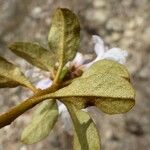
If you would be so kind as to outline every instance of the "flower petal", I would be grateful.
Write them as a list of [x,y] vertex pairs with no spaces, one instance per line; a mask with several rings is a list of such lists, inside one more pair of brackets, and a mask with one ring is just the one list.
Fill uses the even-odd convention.
[[82,70],[84,70],[88,68],[94,63],[97,61],[102,59],[104,54],[106,50],[104,43],[104,42],[101,37],[97,35],[93,35],[92,38],[92,39],[94,46],[94,52],[95,52],[97,56],[94,60],[87,64],[83,65]]
[[113,48],[109,50],[103,55],[103,59],[113,60],[118,62],[119,63],[124,64],[126,62],[126,58],[128,54],[127,51],[123,50],[122,50],[119,48]]
[[82,54],[79,52],[78,51],[74,59],[71,63],[75,65],[75,66],[79,66],[83,64],[84,62],[84,58],[83,54]]
[[36,84],[36,87],[42,89],[42,90],[47,88],[50,87],[51,83],[52,85],[52,80],[49,79],[49,78],[45,78],[47,79],[44,79],[40,81]]
[[101,58],[105,52],[105,47],[104,42],[100,36],[94,35],[93,34],[92,39],[93,43],[95,44],[94,48],[95,54],[96,52],[97,57]]

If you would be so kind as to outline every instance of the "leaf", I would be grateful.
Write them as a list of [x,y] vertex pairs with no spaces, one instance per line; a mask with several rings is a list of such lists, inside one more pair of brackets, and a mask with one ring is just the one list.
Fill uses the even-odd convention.
[[26,144],[32,144],[42,140],[43,139],[48,136],[50,132],[53,128],[57,120],[58,116],[58,108],[56,102],[51,100],[45,100],[36,111],[31,122],[24,130],[21,137],[21,141]]
[[77,108],[68,103],[65,103],[67,107],[73,122],[74,128],[74,139],[73,146],[74,150],[100,150],[100,141],[99,137],[98,132],[94,123],[88,114],[88,113],[81,110],[75,109]]
[[54,58],[54,54],[46,49],[42,47],[38,44],[37,43],[23,42],[16,42],[12,44],[9,47],[10,50],[17,55],[23,58],[27,61],[33,65],[38,67],[44,70],[49,71],[51,70],[55,63]]
[[80,27],[79,22],[75,14],[70,11],[69,9],[63,8],[58,8],[54,14],[50,30],[48,37],[48,40],[50,49],[55,55],[60,64],[62,63],[64,64],[74,58],[78,49],[80,40]]
[[[108,103],[110,104],[110,102],[112,107],[113,106],[115,106],[110,108],[112,109],[109,109],[109,113],[114,113],[121,112],[121,110],[123,111],[125,111],[121,108],[126,106],[129,107],[127,108],[132,107],[132,102],[131,104],[129,99],[129,102],[127,99],[120,101],[113,99],[113,102],[111,97],[111,99],[105,98],[99,98],[92,100],[91,100],[87,97],[88,98],[78,97],[72,97],[71,99],[74,105],[79,109],[81,109],[88,106],[93,105],[93,100],[97,107],[101,107],[102,110],[105,111],[106,113],[106,108],[108,112],[108,108],[110,105],[105,105],[108,104],[104,102],[109,101]],[[113,75],[122,77],[129,80],[129,74],[125,66],[120,64],[115,61],[109,60],[101,60],[96,62],[89,68],[89,69],[85,71],[81,77],[81,78],[85,78],[95,74],[113,74]],[[64,100],[69,100],[70,102],[70,98],[66,99]],[[119,111],[117,108],[121,109]],[[103,106],[103,110],[102,108],[102,104]],[[126,105],[123,104],[126,103]],[[127,103],[125,102],[128,101]],[[118,105],[119,107],[117,107]],[[120,103],[117,103],[118,102]],[[128,104],[130,105],[127,105]]]
[[85,78],[79,78],[75,80],[68,86],[59,90],[54,93],[55,96],[68,97],[72,97],[76,96],[83,97],[89,96],[87,97],[101,97],[121,98],[129,98],[134,99],[135,94],[132,85],[126,80],[118,76],[116,76],[112,74],[96,74]]
[[[52,94],[51,95],[58,98],[66,98],[73,97],[86,98],[83,100],[85,108],[86,107],[91,106],[96,106],[100,108],[107,105],[107,109],[103,108],[101,109],[106,111],[105,112],[113,114],[114,113],[120,113],[129,111],[134,105],[135,103],[135,92],[131,84],[125,79],[114,74],[109,74],[105,73],[103,74],[95,74],[85,78],[79,78],[73,81],[70,85],[59,90]],[[74,102],[76,106],[76,101],[72,101],[73,104]],[[118,107],[118,109],[114,110],[113,106],[114,108]],[[109,107],[112,110],[108,110]],[[80,103],[80,101],[77,102]],[[111,103],[109,102],[112,101]]]
[[64,97],[60,99],[59,99],[62,103],[66,102],[64,103],[70,103],[74,105],[77,109],[81,109],[85,108],[85,104],[86,104],[89,98],[87,97],[79,97],[75,96],[77,97],[65,97],[64,99]]
[[105,60],[100,60],[96,62],[87,70],[83,73],[82,77],[87,77],[94,74],[105,74],[103,73],[111,74],[117,74],[115,75],[120,76],[124,78],[129,80],[130,76],[129,78],[129,74],[128,71],[125,66],[121,64],[116,62],[116,61],[111,60],[107,60],[103,59]]
[[95,106],[99,108],[104,112],[108,114],[116,114],[125,113],[127,112],[134,106],[135,102],[133,99],[122,99],[116,98],[118,99],[107,98],[104,98],[100,99],[95,99]]
[[[6,80],[10,82],[11,82],[11,86],[13,82],[14,83],[18,83],[19,85],[23,85],[29,88],[34,91],[36,91],[35,87],[31,84],[21,71],[19,68],[9,62],[5,59],[1,57],[0,58],[0,75],[3,79],[3,82],[7,82],[6,81]],[[5,78],[5,81],[4,80]]]
[[5,88],[10,87],[8,88],[19,86],[20,84],[14,81],[8,79],[4,77],[0,76],[0,88]]

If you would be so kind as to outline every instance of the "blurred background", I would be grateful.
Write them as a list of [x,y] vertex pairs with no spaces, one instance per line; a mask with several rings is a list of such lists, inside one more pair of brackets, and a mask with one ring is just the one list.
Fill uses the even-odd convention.
[[[136,90],[136,106],[129,112],[122,115],[107,115],[96,109],[91,108],[90,111],[95,119],[100,132],[101,138],[102,150],[150,150],[150,40],[150,0],[0,0],[0,55],[3,56],[12,62],[20,66],[25,73],[34,83],[43,78],[45,73],[29,64],[23,60],[17,57],[8,50],[7,45],[12,42],[17,41],[31,41],[38,42],[47,48],[47,37],[51,20],[52,12],[58,7],[67,7],[74,11],[78,16],[80,20],[82,30],[81,33],[81,45],[79,51],[94,57],[93,46],[91,43],[91,37],[93,34],[97,34],[101,36],[109,47],[117,46],[128,51],[129,55],[126,65],[132,77],[132,81]],[[33,109],[17,119],[11,125],[0,130],[0,150],[68,150],[72,150],[71,146],[72,138],[71,132],[64,130],[61,119],[59,120],[51,134],[44,140],[36,144],[28,146],[21,143],[19,138],[24,127],[30,122]],[[30,95],[31,95],[28,90],[21,88],[6,89],[0,89],[0,113],[4,112]]]

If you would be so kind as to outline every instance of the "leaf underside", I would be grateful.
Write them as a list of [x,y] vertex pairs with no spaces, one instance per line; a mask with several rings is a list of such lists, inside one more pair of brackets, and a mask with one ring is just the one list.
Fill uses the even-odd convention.
[[56,102],[51,100],[45,100],[36,111],[34,114],[33,118],[30,124],[24,129],[21,137],[21,141],[26,144],[32,144],[42,140],[43,139],[48,136],[50,132],[53,128],[57,120],[58,116],[58,110]]
[[[23,85],[33,90],[35,90],[34,86],[30,83],[30,82],[24,75],[19,68],[9,62],[5,59],[1,57],[0,58],[0,78],[1,76],[0,81],[1,79],[0,83],[2,83],[4,84],[4,86],[2,84],[0,85],[4,87],[7,87],[5,86],[9,87],[9,86],[11,87],[19,85]],[[9,85],[7,84],[10,83]]]
[[53,19],[52,17],[52,22],[50,30],[48,37],[48,40],[50,49],[55,55],[59,63],[63,63],[64,64],[73,59],[75,56],[79,46],[80,36],[80,27],[79,22],[75,14],[73,13],[69,10],[65,8],[58,8],[54,14]]
[[16,42],[12,44],[9,47],[10,50],[17,55],[23,58],[30,63],[35,66],[47,71],[51,71],[52,67],[55,65],[54,54],[50,51],[49,51],[38,44],[37,43],[23,42]]
[[113,74],[95,74],[86,78],[79,78],[73,81],[70,85],[55,92],[55,95],[59,95],[63,97],[77,96],[81,96],[81,97],[85,96],[92,97],[100,97],[123,98],[129,98],[134,99],[134,91],[131,84],[126,80],[120,77]]
[[74,134],[73,149],[76,150],[100,150],[100,141],[98,132],[95,125],[93,121],[90,117],[88,113],[78,109],[71,104],[67,103],[65,103],[67,107],[73,122],[74,128]]
[[112,60],[108,60],[104,59],[105,60],[100,60],[94,63],[89,69],[84,72],[82,76],[83,78],[86,77],[90,76],[94,74],[116,74],[116,76],[119,76],[124,78],[128,80],[130,79],[130,77],[128,71],[125,66]]

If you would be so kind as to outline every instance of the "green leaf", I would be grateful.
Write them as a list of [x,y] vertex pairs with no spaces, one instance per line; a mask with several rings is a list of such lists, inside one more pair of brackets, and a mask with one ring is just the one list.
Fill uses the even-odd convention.
[[[85,78],[79,78],[73,81],[70,85],[59,90],[52,94],[51,95],[58,98],[65,98],[74,97],[85,98],[82,102],[84,102],[85,107],[92,106],[96,106],[100,108],[102,106],[102,110],[105,110],[105,112],[113,114],[114,113],[121,113],[129,111],[134,105],[135,103],[135,92],[131,84],[125,79],[121,77],[114,74],[109,74],[105,73],[103,74],[95,74]],[[75,99],[74,101],[73,99],[72,103],[76,103]],[[113,107],[117,107],[119,108],[115,110]],[[81,102],[79,100],[78,103],[80,103]],[[106,109],[103,108],[105,106]],[[109,102],[112,101],[111,103]]]
[[100,99],[95,99],[95,106],[99,108],[104,112],[108,114],[116,114],[125,113],[129,111],[135,104],[135,101],[132,99],[122,99],[116,98],[118,99],[108,98],[104,98]]
[[73,146],[74,150],[100,150],[100,141],[99,137],[98,132],[94,123],[90,117],[88,113],[81,110],[75,109],[77,108],[68,103],[65,103],[67,107],[73,122],[74,128],[74,139]]
[[50,49],[55,55],[60,64],[64,64],[69,61],[73,59],[75,56],[79,46],[80,36],[80,27],[79,22],[75,14],[73,13],[69,10],[65,8],[58,8],[54,14],[50,30],[48,37],[48,40]]
[[38,67],[42,69],[47,71],[51,71],[51,70],[55,63],[54,58],[54,54],[46,49],[42,47],[38,44],[37,43],[23,42],[16,42],[12,44],[9,47],[10,50],[17,55],[23,58],[33,65]]
[[[1,57],[0,58],[0,76],[3,77],[3,81],[0,82],[4,82],[6,83],[7,81],[11,82],[10,87],[12,84],[13,83],[18,83],[19,85],[23,85],[29,88],[34,91],[36,91],[35,87],[31,84],[21,71],[19,68],[9,62],[5,59]],[[5,78],[5,82],[4,80]]]
[[77,96],[73,97],[65,97],[64,99],[64,97],[58,100],[60,100],[63,104],[65,102],[66,103],[70,103],[74,105],[77,109],[81,109],[85,108],[85,106],[89,98],[87,97],[80,97]]
[[128,71],[125,66],[121,64],[116,62],[116,61],[111,60],[107,60],[103,59],[105,60],[100,60],[96,62],[87,70],[83,73],[82,77],[86,77],[90,76],[94,74],[105,74],[103,73],[112,74],[117,74],[115,75],[120,76],[124,78],[129,80],[130,76],[129,78],[129,74]]
[[79,78],[75,80],[68,86],[57,91],[56,91],[54,95],[57,95],[63,97],[72,97],[76,96],[83,97],[87,96],[90,97],[104,97],[119,98],[125,98],[134,99],[135,94],[132,85],[126,80],[120,77],[113,74],[96,74],[85,78]]
[[21,141],[26,144],[32,144],[42,140],[43,139],[48,136],[50,132],[53,128],[57,120],[58,116],[58,108],[56,102],[51,100],[45,100],[36,111],[31,122],[24,130],[21,137]]
[[19,83],[8,79],[4,77],[0,76],[0,88],[5,88],[10,87],[8,88],[16,87],[20,85]]

